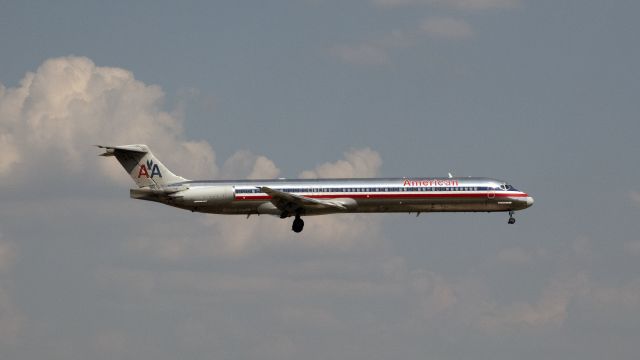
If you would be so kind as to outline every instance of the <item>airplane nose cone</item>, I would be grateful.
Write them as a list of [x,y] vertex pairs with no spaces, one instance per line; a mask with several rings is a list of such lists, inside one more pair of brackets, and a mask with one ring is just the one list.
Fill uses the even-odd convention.
[[528,208],[529,207],[533,205],[534,201],[533,197],[530,196],[526,198],[526,202]]

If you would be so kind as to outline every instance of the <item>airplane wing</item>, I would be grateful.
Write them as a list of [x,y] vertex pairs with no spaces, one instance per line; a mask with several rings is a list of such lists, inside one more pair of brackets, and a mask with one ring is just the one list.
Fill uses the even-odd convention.
[[270,196],[271,196],[271,201],[277,208],[285,213],[294,213],[301,210],[323,210],[344,211],[348,209],[344,204],[334,201],[317,199],[293,194],[280,191],[265,186],[258,188],[263,192]]

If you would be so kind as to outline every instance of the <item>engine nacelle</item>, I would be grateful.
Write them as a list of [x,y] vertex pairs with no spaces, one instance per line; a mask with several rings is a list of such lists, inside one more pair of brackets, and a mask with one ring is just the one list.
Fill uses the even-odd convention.
[[173,196],[177,202],[186,205],[206,206],[227,204],[234,200],[234,188],[230,186],[208,186],[204,187],[196,187],[187,189],[174,194]]

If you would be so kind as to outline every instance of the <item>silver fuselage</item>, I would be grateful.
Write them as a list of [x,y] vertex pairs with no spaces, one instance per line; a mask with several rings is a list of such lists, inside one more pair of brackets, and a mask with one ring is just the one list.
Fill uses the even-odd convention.
[[[308,198],[339,202],[345,208],[340,211],[323,208],[306,207],[301,215],[317,215],[342,212],[350,213],[399,212],[481,212],[514,211],[525,209],[533,204],[533,198],[526,193],[515,189],[503,181],[489,178],[382,178],[360,179],[288,179],[266,180],[241,180],[225,181],[219,180],[197,181],[187,181],[171,184],[161,192],[143,189],[131,189],[131,197],[158,202],[192,211],[219,214],[268,214],[282,216],[283,211],[274,205],[272,197],[260,190],[264,187]],[[166,191],[172,189],[172,193],[168,196]]]

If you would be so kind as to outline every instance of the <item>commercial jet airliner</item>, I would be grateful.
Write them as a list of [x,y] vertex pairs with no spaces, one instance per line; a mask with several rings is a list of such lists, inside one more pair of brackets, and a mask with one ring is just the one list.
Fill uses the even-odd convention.
[[292,230],[298,234],[304,227],[302,216],[321,215],[339,213],[369,213],[402,212],[412,213],[431,212],[509,212],[508,224],[515,224],[514,212],[530,207],[534,201],[532,197],[503,181],[489,178],[467,177],[441,177],[342,179],[281,179],[259,180],[203,180],[193,181],[174,174],[157,159],[146,145],[98,146],[106,151],[100,156],[115,156],[139,187],[130,190],[130,198],[158,202],[190,211],[216,214],[273,215],[283,218],[294,217]]

